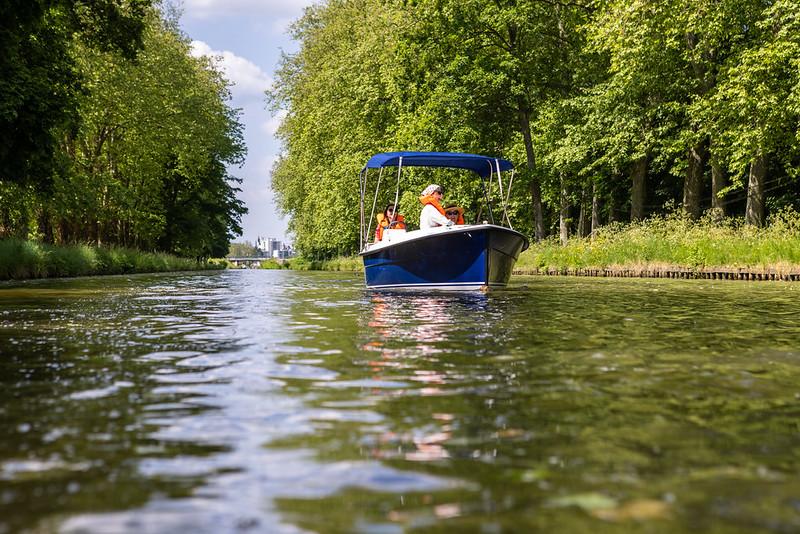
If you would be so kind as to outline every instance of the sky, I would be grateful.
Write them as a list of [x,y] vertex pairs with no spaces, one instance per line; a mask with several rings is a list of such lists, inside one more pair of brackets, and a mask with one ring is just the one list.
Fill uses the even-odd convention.
[[288,35],[289,24],[301,16],[304,8],[313,4],[314,0],[182,0],[181,28],[192,40],[192,54],[211,56],[233,84],[231,106],[243,110],[240,119],[244,126],[244,137],[248,151],[244,166],[230,168],[231,174],[242,179],[240,199],[244,201],[249,211],[242,219],[243,235],[234,240],[254,243],[258,237],[271,237],[291,242],[291,237],[286,234],[287,221],[281,218],[275,205],[270,183],[271,169],[281,147],[274,136],[280,117],[274,117],[266,108],[264,92],[271,85],[282,51],[292,53],[299,47]]

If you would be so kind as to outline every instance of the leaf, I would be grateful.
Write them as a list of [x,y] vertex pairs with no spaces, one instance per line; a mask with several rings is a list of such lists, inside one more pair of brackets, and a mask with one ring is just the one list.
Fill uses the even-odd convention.
[[553,499],[547,502],[547,505],[551,507],[570,507],[574,506],[582,509],[588,512],[611,509],[617,507],[617,500],[602,494],[593,492],[591,493],[586,493],[570,495]]
[[595,509],[590,511],[591,515],[600,519],[611,521],[621,521],[634,520],[639,521],[657,519],[666,519],[670,517],[670,508],[668,504],[660,500],[644,499],[639,499],[628,502],[617,508]]

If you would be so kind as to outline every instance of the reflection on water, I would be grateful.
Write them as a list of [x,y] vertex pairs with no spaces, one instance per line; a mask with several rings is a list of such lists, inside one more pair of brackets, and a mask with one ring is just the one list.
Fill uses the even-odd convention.
[[353,275],[269,271],[265,270],[38,281],[0,287],[0,531],[197,532],[390,532],[444,530],[475,532],[628,532],[635,531],[792,532],[800,529],[799,433],[800,333],[797,322],[799,285],[719,282],[521,278],[507,290],[486,295],[365,292],[362,279]]

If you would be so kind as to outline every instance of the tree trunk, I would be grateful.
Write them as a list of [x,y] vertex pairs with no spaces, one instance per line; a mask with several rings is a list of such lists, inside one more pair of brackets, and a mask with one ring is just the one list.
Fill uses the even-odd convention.
[[561,184],[561,204],[559,221],[560,233],[560,241],[563,247],[567,244],[569,236],[569,211],[570,209],[568,191],[562,177]]
[[728,186],[727,176],[723,167],[711,156],[712,182],[712,208],[715,213],[715,217],[724,218],[726,215],[726,205],[720,193],[724,189]]
[[520,103],[519,117],[520,123],[520,128],[523,138],[526,154],[526,162],[529,175],[529,188],[531,196],[532,206],[534,217],[535,238],[537,242],[542,240],[545,236],[543,217],[541,184],[536,174],[536,167],[535,154],[533,148],[530,124],[530,112]]
[[632,182],[631,197],[631,221],[642,220],[645,216],[646,184],[646,180],[648,164],[648,157],[644,156],[633,162],[630,173],[630,177]]
[[598,188],[597,183],[593,183],[592,194],[592,201],[591,224],[591,235],[594,236],[596,231],[598,230],[601,224],[600,215],[600,197]]
[[[699,218],[701,211],[700,199],[703,187],[703,180],[706,164],[709,159],[709,140],[706,136],[700,143],[690,146],[687,153],[688,161],[688,167],[684,185],[683,207],[685,212],[695,219]],[[700,53],[699,61],[695,59],[689,60],[698,83],[695,90],[698,95],[705,95],[716,86],[716,75],[718,67],[716,50],[707,48]],[[691,57],[697,58],[696,54],[698,45],[701,41],[701,36],[689,30],[686,35],[686,43]],[[716,207],[712,198],[712,208]],[[715,216],[719,215],[718,211],[714,210]],[[712,175],[712,189],[713,187],[713,173]]]
[[765,221],[764,204],[764,184],[766,176],[766,157],[759,155],[751,162],[749,174],[748,185],[746,211],[746,220],[747,224],[763,227]]
[[49,218],[49,209],[45,204],[38,210],[37,221],[38,232],[41,238],[44,243],[53,243],[53,233]]
[[687,152],[688,165],[686,176],[684,181],[683,200],[683,210],[693,219],[699,219],[701,212],[700,200],[702,192],[703,178],[705,166],[708,158],[708,150],[706,141],[704,140],[699,143],[689,148]]
[[608,221],[609,224],[619,221],[620,219],[618,212],[618,201],[615,195],[613,189],[609,194],[607,201]]
[[580,238],[587,237],[591,231],[591,218],[589,192],[589,188],[585,186],[582,190],[578,226],[578,234]]

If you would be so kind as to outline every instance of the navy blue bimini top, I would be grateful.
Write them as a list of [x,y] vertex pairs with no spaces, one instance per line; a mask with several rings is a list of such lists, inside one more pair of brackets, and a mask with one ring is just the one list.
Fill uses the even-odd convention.
[[391,152],[373,155],[368,161],[364,168],[378,168],[394,166],[399,166],[402,157],[402,166],[437,167],[456,168],[471,170],[482,177],[486,177],[497,171],[498,163],[500,171],[506,171],[514,168],[513,164],[507,160],[474,154],[442,152]]

